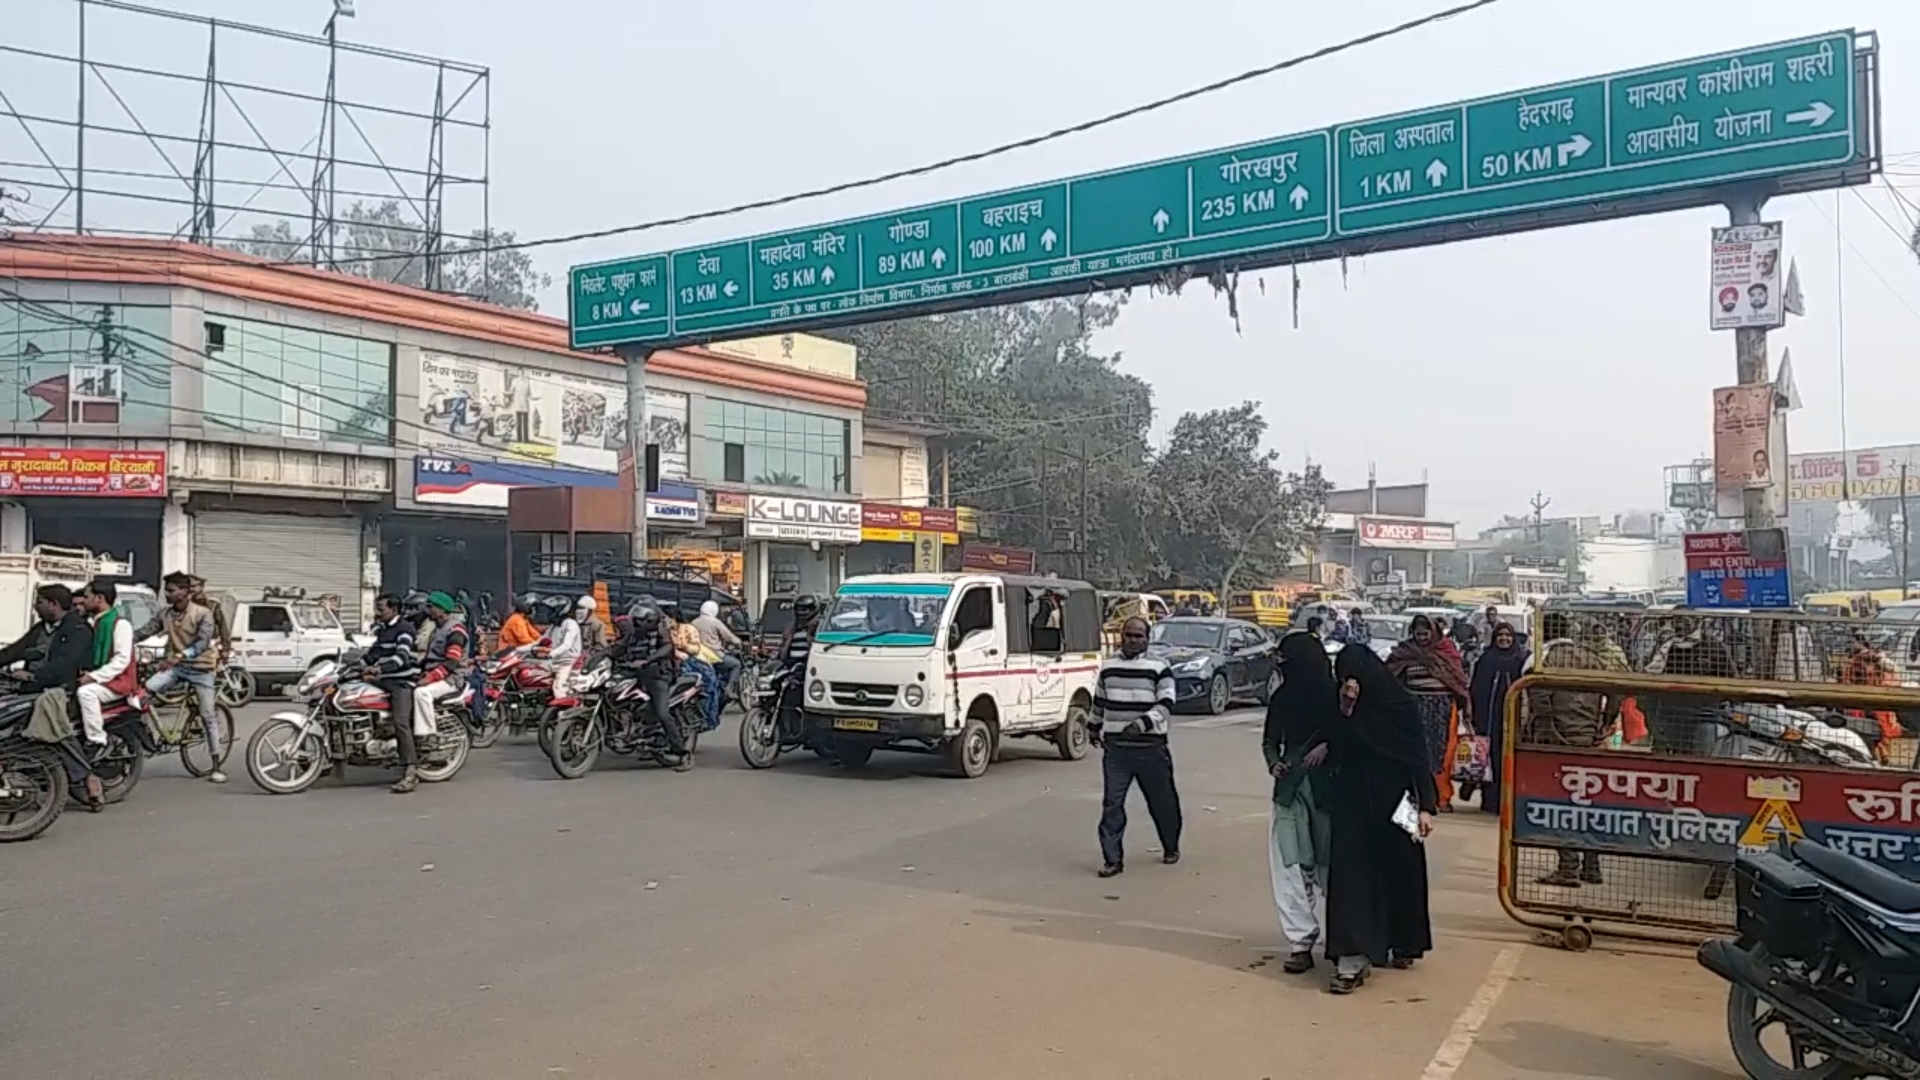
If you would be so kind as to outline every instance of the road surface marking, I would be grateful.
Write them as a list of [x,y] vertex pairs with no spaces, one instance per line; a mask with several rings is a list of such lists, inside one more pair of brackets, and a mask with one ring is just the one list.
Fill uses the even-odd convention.
[[1431,1059],[1422,1075],[1422,1080],[1450,1080],[1466,1059],[1486,1020],[1513,976],[1521,958],[1521,945],[1508,945],[1495,957],[1488,975],[1463,1011],[1456,1019],[1448,1035]]

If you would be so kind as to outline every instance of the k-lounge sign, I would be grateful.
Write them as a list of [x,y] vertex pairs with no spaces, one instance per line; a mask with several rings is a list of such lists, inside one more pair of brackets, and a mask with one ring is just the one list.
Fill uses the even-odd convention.
[[862,508],[860,503],[789,497],[750,495],[748,501],[744,533],[748,538],[857,544],[862,538]]

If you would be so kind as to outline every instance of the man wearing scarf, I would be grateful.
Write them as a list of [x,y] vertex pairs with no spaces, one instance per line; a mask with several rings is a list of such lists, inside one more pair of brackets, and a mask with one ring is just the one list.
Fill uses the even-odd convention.
[[106,740],[103,718],[104,705],[125,699],[137,687],[137,667],[134,662],[133,628],[117,608],[117,588],[111,581],[96,579],[87,586],[80,600],[81,607],[91,620],[93,628],[93,645],[90,666],[80,677],[76,694],[86,741],[96,747],[105,746]]
[[[1536,744],[1588,751],[1603,744],[1617,724],[1622,703],[1618,696],[1588,691],[1537,688],[1526,692],[1526,740]],[[1542,620],[1543,635],[1548,639],[1538,658],[1542,670],[1626,671],[1624,656],[1603,633],[1595,634],[1591,627],[1578,625],[1562,612],[1549,612]],[[1597,851],[1577,852],[1558,848],[1556,870],[1539,879],[1539,884],[1567,888],[1603,883]]]

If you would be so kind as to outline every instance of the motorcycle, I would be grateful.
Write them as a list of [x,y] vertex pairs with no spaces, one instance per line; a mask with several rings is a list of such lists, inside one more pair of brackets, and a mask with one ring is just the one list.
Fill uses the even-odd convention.
[[[151,728],[145,692],[139,690],[132,697],[105,705],[102,712],[106,742],[98,746],[87,744],[88,764],[101,782],[103,803],[111,806],[125,800],[143,777],[146,757],[160,752],[164,749]],[[225,734],[230,745],[232,736],[230,730]],[[199,745],[206,745],[203,737]]]
[[25,731],[32,715],[33,697],[17,696],[0,700],[0,843],[28,841],[44,833],[62,813],[68,800],[67,778],[59,747],[26,738]]
[[505,651],[485,663],[487,704],[485,726],[491,729],[484,742],[476,736],[475,747],[483,749],[493,744],[501,734],[517,736],[532,730],[542,734],[541,749],[546,750],[546,733],[541,730],[544,722],[550,719],[553,678],[552,670],[533,656],[536,646],[526,645]]
[[[308,700],[308,711],[275,713],[254,733],[247,747],[247,770],[257,785],[272,794],[294,794],[305,790],[330,770],[342,781],[348,766],[400,769],[397,740],[393,736],[389,698],[385,689],[357,677],[362,673],[333,661],[320,661],[294,686],[293,697]],[[434,724],[439,746],[421,752],[417,773],[423,782],[436,783],[450,780],[464,766],[471,748],[467,715],[473,691],[465,687],[459,694],[436,703]]]
[[[562,779],[579,779],[592,770],[603,748],[618,754],[631,753],[662,765],[672,765],[675,757],[663,730],[650,718],[649,697],[636,673],[625,669],[616,672],[604,661],[580,677],[575,696],[555,702],[560,707],[548,748],[549,760]],[[676,723],[688,755],[694,752],[705,721],[704,701],[698,677],[683,674],[670,686],[668,702],[669,723]]]
[[782,710],[781,703],[789,675],[787,671],[774,669],[769,664],[757,678],[752,702],[739,727],[739,744],[743,759],[753,769],[764,769],[773,766],[780,756],[790,751],[810,748],[823,759],[829,755],[808,741],[798,705]]
[[743,651],[735,654],[739,666],[723,690],[722,710],[732,705],[745,713],[752,704],[765,665],[757,651]]
[[[1876,722],[1829,709],[1800,710],[1766,703],[1723,704],[1717,711],[1716,754],[1750,760],[1798,764],[1830,765],[1858,769],[1879,768],[1874,751],[1882,736]],[[1724,745],[1737,740],[1738,746]]]
[[[1739,854],[1735,864],[1738,938],[1706,942],[1697,952],[1698,963],[1730,984],[1727,1019],[1733,1054],[1752,1080],[1853,1080],[1868,1076],[1920,1080],[1920,907],[1920,885],[1852,855],[1805,839],[1762,852]],[[1776,1025],[1785,1030],[1785,1058],[1761,1043],[1762,1033]]]

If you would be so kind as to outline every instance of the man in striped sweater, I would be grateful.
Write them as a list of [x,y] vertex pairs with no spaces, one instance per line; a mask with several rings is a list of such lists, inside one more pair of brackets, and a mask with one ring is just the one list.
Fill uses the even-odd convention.
[[1108,659],[1098,671],[1089,728],[1092,744],[1103,748],[1103,803],[1098,832],[1104,862],[1099,877],[1112,877],[1124,871],[1123,836],[1127,822],[1126,801],[1134,781],[1138,782],[1162,845],[1164,864],[1178,863],[1182,820],[1168,740],[1168,721],[1176,699],[1175,679],[1166,660],[1147,654],[1148,622],[1136,616],[1122,625],[1120,654]]

